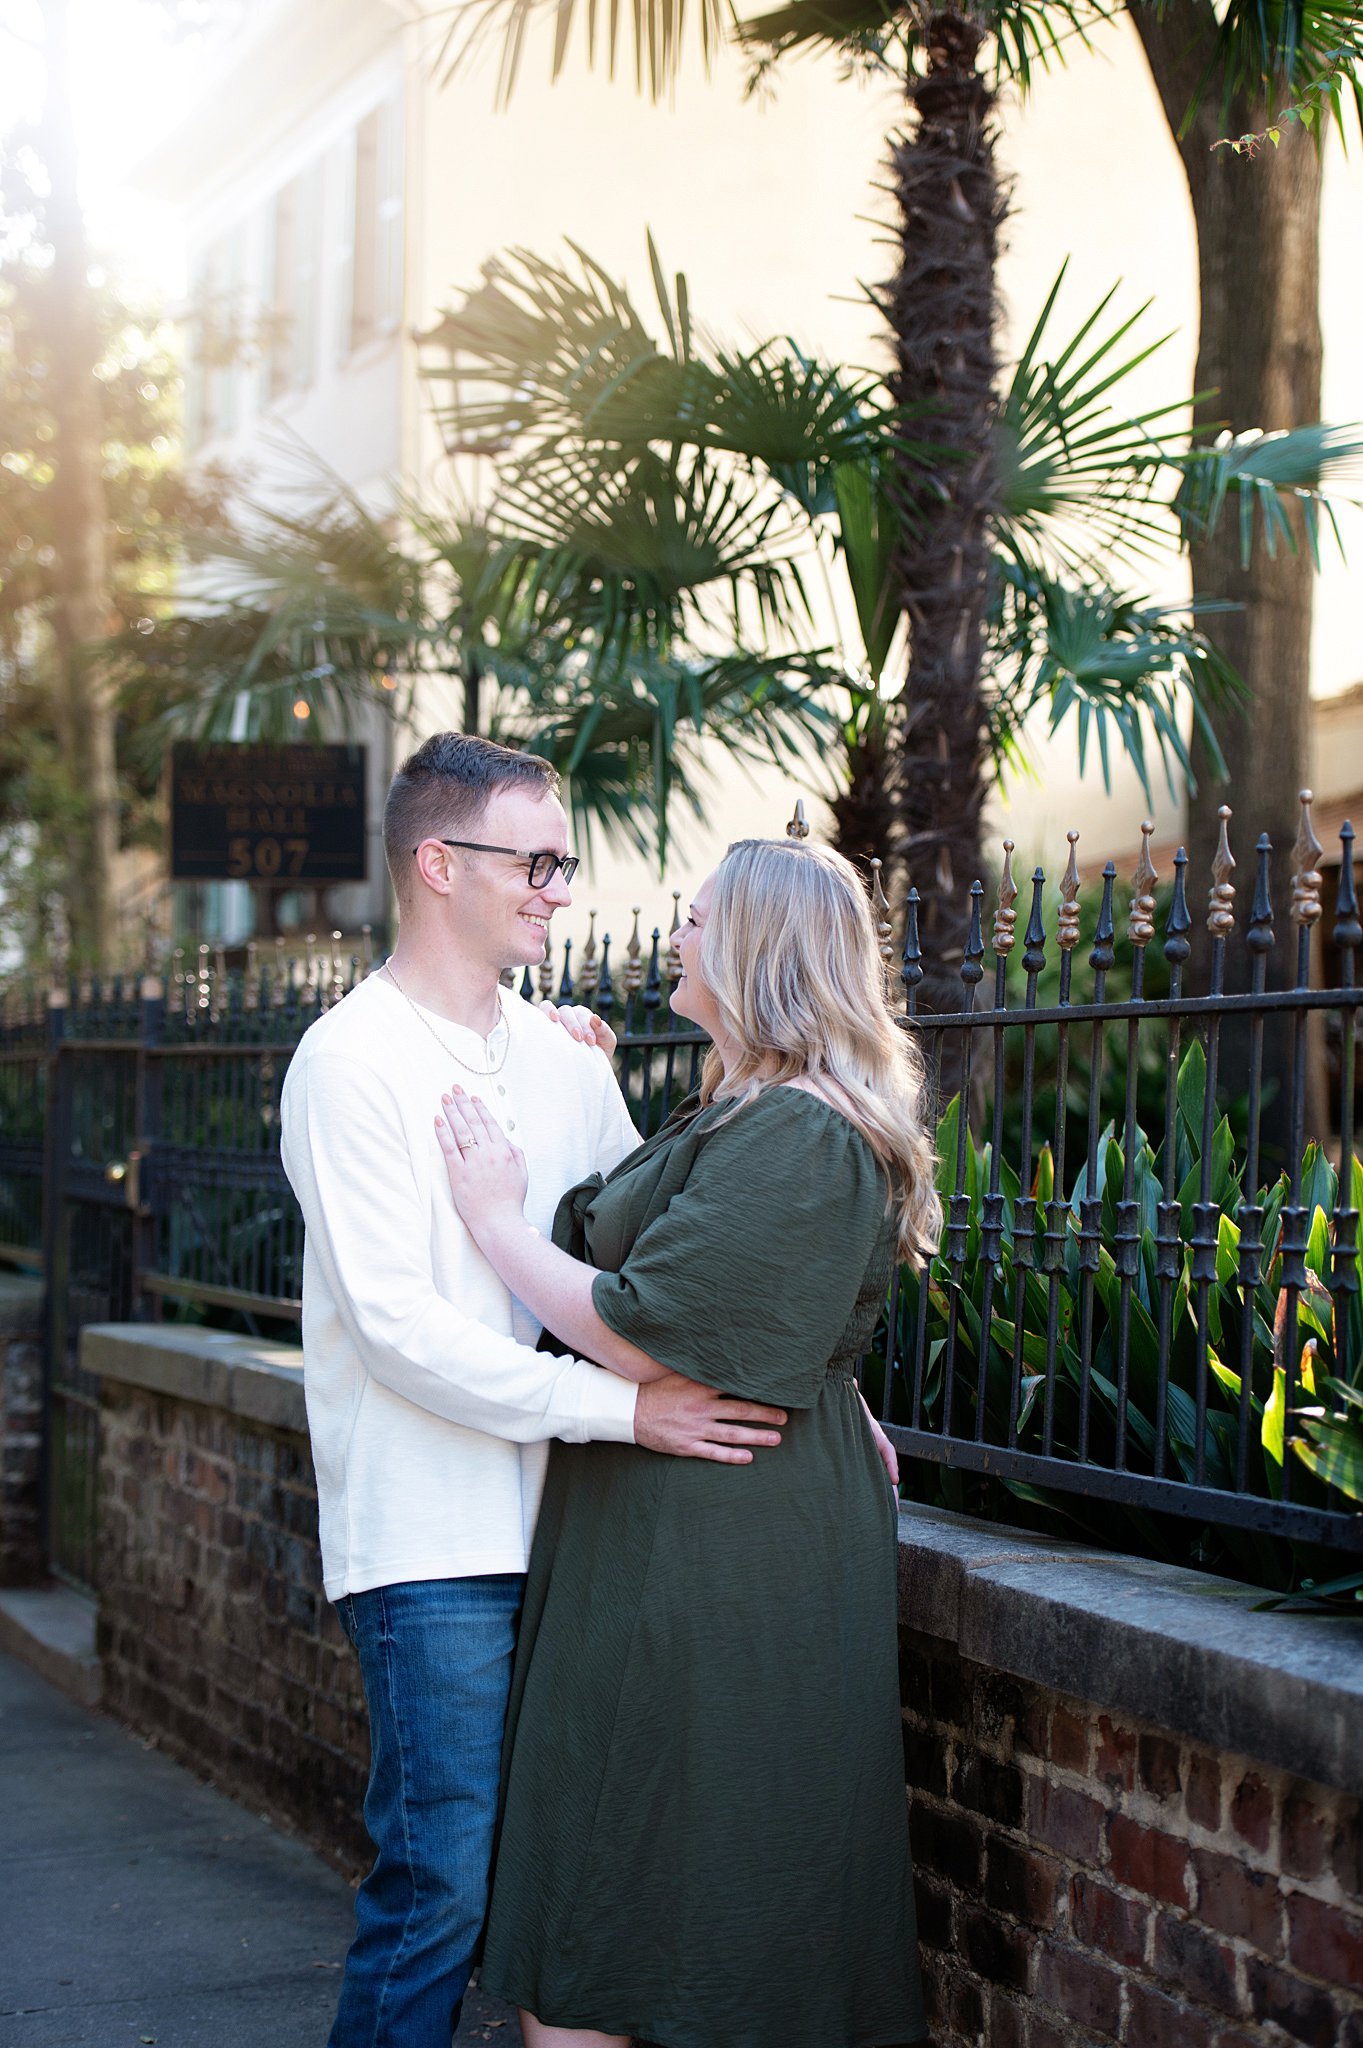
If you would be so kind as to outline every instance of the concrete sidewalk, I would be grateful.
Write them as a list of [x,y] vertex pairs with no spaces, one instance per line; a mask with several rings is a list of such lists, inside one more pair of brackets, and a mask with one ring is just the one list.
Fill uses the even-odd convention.
[[[112,1721],[73,1703],[13,1658],[0,1653],[0,2048],[111,2048],[155,2042],[162,2048],[325,2048],[352,1918],[352,1894],[346,1884],[313,1854],[249,1811],[200,1783]],[[520,2048],[521,2035],[512,2012],[472,1992],[456,2042]]]

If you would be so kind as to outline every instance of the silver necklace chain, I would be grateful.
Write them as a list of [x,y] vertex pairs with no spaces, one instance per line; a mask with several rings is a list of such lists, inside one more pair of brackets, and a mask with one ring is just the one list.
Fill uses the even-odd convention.
[[510,1033],[503,1015],[488,1040],[500,1029],[506,1028],[506,1040],[500,1059],[493,1065],[486,1068],[479,1068],[466,1061],[447,1044],[426,1015],[413,1001],[398,981],[391,967],[391,961],[385,960],[382,969],[413,1013],[447,1055],[466,1071],[480,1078],[491,1078],[501,1072],[509,1055]]

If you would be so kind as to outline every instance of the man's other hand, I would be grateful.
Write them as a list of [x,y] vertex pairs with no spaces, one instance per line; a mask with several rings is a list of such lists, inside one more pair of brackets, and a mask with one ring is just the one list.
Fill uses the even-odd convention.
[[784,1410],[727,1396],[670,1372],[664,1377],[641,1384],[635,1414],[635,1441],[640,1446],[667,1454],[735,1464],[751,1463],[754,1449],[780,1445],[780,1428],[788,1419]]
[[559,1005],[546,1001],[540,1005],[541,1014],[567,1031],[577,1042],[598,1047],[609,1056],[613,1055],[617,1042],[616,1034],[608,1023],[585,1006]]

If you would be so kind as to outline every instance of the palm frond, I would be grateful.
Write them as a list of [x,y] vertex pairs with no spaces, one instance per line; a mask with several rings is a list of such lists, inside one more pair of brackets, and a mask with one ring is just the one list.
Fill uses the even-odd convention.
[[567,436],[600,451],[603,466],[662,446],[730,452],[765,468],[811,518],[832,509],[832,468],[894,447],[903,461],[915,452],[879,378],[823,363],[782,338],[745,353],[707,346],[694,327],[684,274],[669,288],[651,237],[647,246],[665,347],[635,305],[628,288],[574,244],[575,269],[517,249],[497,262],[484,285],[422,338],[448,358],[423,365],[425,378],[450,385],[451,400],[437,409],[452,448],[508,455],[508,471],[534,466]]
[[1347,83],[1363,126],[1363,89],[1360,85],[1360,69],[1363,65],[1363,20],[1355,0],[1229,0],[1220,14],[1214,50],[1187,118],[1216,90],[1224,110],[1236,96],[1257,104],[1267,101],[1272,115],[1274,99],[1296,97],[1302,112],[1287,115],[1321,131],[1330,115],[1342,124],[1342,87]]
[[[881,55],[897,44],[914,57],[930,33],[930,13],[890,4],[890,0],[788,0],[788,4],[739,22],[737,35],[750,46],[761,46],[775,57],[802,50],[835,49],[845,54]],[[993,67],[996,79],[1012,81],[1025,91],[1032,83],[1034,68],[1046,69],[1072,37],[1087,43],[1088,30],[1117,12],[1101,0],[982,0],[969,11],[993,39]]]
[[1363,496],[1363,425],[1335,426],[1317,423],[1273,434],[1252,430],[1238,434],[1222,433],[1210,444],[1194,446],[1170,462],[1181,473],[1175,508],[1186,541],[1210,535],[1232,502],[1238,510],[1242,560],[1248,566],[1257,524],[1261,521],[1269,556],[1275,556],[1280,543],[1295,552],[1298,543],[1288,509],[1297,506],[1312,556],[1319,568],[1319,535],[1322,516],[1330,526],[1343,552],[1333,506],[1340,502],[1357,504]]
[[685,0],[634,0],[633,8],[623,9],[613,0],[608,10],[592,0],[502,0],[471,0],[456,8],[435,62],[445,81],[487,46],[499,46],[497,102],[505,106],[514,92],[527,39],[542,22],[552,22],[551,78],[560,78],[575,31],[581,31],[590,65],[603,61],[612,77],[626,45],[632,60],[636,88],[658,101],[675,84],[687,52],[689,34],[694,34],[701,59],[707,70],[731,17],[723,0],[701,0],[689,17]]
[[996,596],[990,623],[994,681],[990,739],[1000,776],[1023,755],[1022,729],[1031,714],[1044,707],[1052,735],[1068,719],[1076,724],[1080,776],[1095,745],[1105,786],[1109,789],[1114,748],[1131,760],[1148,799],[1153,800],[1149,756],[1152,746],[1172,796],[1179,793],[1179,782],[1195,787],[1185,730],[1189,705],[1215,767],[1222,763],[1212,717],[1232,711],[1246,697],[1245,685],[1210,640],[1196,628],[1195,617],[1228,607],[1207,603],[1164,605],[1113,590],[1099,582],[1065,581],[1038,574],[1024,562],[1003,555],[996,563]]
[[1050,331],[1067,264],[1059,271],[1013,374],[995,432],[1000,524],[1015,551],[1026,547],[1035,561],[1049,558],[1090,574],[1102,560],[1128,560],[1167,550],[1174,535],[1167,505],[1155,495],[1161,465],[1185,447],[1190,398],[1132,414],[1116,403],[1124,382],[1164,344],[1166,335],[1128,347],[1132,332],[1149,308],[1150,301],[1113,325],[1103,324],[1118,288],[1111,289],[1068,337],[1053,340]]
[[667,858],[672,811],[679,800],[701,814],[701,791],[711,766],[699,743],[705,735],[722,727],[727,754],[749,759],[803,764],[837,732],[837,714],[825,698],[842,677],[819,653],[778,658],[742,651],[711,660],[645,660],[601,670],[586,654],[574,683],[546,672],[543,687],[517,690],[498,697],[493,715],[492,736],[550,757],[563,775],[576,830],[588,848],[594,828],[601,828],[609,843],[656,857],[660,872]]

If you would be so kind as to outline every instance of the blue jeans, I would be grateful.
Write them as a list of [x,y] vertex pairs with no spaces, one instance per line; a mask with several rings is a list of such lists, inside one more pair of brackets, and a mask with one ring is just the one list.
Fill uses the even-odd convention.
[[337,1605],[342,1624],[359,1654],[370,1721],[372,1762],[363,1816],[378,1857],[356,1896],[356,1933],[346,1959],[339,2009],[328,2048],[449,2048],[485,1919],[507,1697],[524,1581],[521,1574],[403,1583],[344,1597]]

